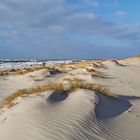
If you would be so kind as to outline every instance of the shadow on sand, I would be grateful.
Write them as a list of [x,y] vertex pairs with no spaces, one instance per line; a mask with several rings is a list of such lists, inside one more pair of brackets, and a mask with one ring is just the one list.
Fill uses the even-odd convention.
[[49,102],[54,103],[59,102],[65,100],[68,96],[69,91],[67,90],[62,91],[64,90],[56,90],[58,91],[54,91],[47,99]]
[[51,70],[49,71],[51,75],[56,75],[62,73],[58,70]]
[[117,116],[121,114],[130,108],[132,105],[128,100],[135,97],[129,97],[129,99],[128,99],[127,95],[125,99],[125,96],[120,96],[116,99],[111,99],[105,96],[100,94],[101,93],[96,93],[96,94],[99,98],[99,102],[96,106],[95,112],[96,112],[97,119],[101,120],[105,119],[109,119]]

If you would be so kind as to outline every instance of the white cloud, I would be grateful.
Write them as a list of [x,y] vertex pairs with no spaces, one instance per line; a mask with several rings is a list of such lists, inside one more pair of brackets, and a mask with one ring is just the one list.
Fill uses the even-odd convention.
[[[0,0],[0,5],[6,5],[1,7],[9,7],[7,8],[2,8],[2,12],[0,14],[0,21],[1,25],[0,26],[8,29],[9,25],[13,30],[15,32],[19,32],[19,34],[27,34],[27,36],[31,35],[32,34],[39,34],[41,31],[43,35],[48,36],[51,32],[51,35],[57,34],[61,32],[64,34],[68,34],[70,32],[78,32],[82,34],[99,34],[103,36],[108,36],[112,38],[124,40],[134,40],[136,41],[139,36],[140,33],[130,26],[116,24],[105,20],[101,17],[92,12],[89,12],[85,11],[79,12],[79,10],[77,10],[77,6],[69,4],[69,3],[64,0],[54,0],[56,1],[48,0],[29,0],[31,1],[23,0],[2,0],[1,2]],[[127,13],[123,11],[115,11],[117,12],[115,14],[119,17],[124,17]],[[82,0],[81,5],[84,6],[83,3],[90,4],[91,0]],[[99,1],[92,0],[93,4]]]
[[117,11],[114,13],[116,17],[121,18],[123,18],[127,16],[129,14],[127,12],[119,10],[120,11]]
[[[6,0],[0,0],[0,30],[1,28],[0,37],[0,42],[5,42],[6,46],[13,46],[13,48],[20,48],[25,51],[28,49],[29,51],[37,49],[41,47],[41,50],[53,50],[58,47],[63,49],[58,50],[61,51],[68,50],[64,47],[71,46],[83,46],[83,41],[80,45],[80,41],[76,45],[75,41],[66,37],[67,35],[76,34],[87,36],[86,35],[92,36],[92,35],[96,36],[97,35],[102,37],[106,37],[122,42],[127,45],[131,44],[134,42],[138,44],[139,43],[140,31],[138,26],[123,25],[110,22],[97,15],[93,12],[87,10],[88,6],[90,8],[100,7],[100,3],[95,0],[82,0],[82,2],[76,3],[69,3],[65,0]],[[87,41],[84,43],[92,47],[92,44],[89,45]],[[100,44],[93,44],[96,46],[100,46]],[[82,12],[81,9],[85,9]],[[119,13],[120,14],[124,15],[123,13]]]
[[84,0],[80,0],[80,3],[82,1],[82,5],[83,4],[90,7],[96,7],[96,8],[100,7],[101,3],[100,4],[99,0]]

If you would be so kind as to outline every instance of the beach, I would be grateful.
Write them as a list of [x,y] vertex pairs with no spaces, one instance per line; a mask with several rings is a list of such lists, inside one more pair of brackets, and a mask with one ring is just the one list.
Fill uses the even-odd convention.
[[140,118],[140,73],[139,75],[140,67],[140,56],[135,57],[115,60],[88,60],[76,62],[62,63],[55,63],[52,65],[46,65],[17,68],[0,69],[1,73],[0,78],[0,139],[3,140],[73,140],[139,140],[139,132],[140,126],[139,122]]

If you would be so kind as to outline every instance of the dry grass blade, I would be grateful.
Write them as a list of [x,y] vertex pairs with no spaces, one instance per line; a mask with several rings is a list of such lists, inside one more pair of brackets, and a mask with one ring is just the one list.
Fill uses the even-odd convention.
[[15,71],[17,72],[15,73],[21,75],[23,74],[26,74],[32,72],[44,69],[46,69],[46,67],[42,66],[38,67],[25,68],[20,70]]
[[12,106],[14,104],[14,100],[18,97],[20,97],[26,95],[33,94],[37,94],[43,92],[47,90],[63,90],[64,88],[63,84],[61,83],[57,83],[49,82],[49,83],[39,86],[31,88],[26,89],[22,89],[17,91],[10,96],[6,99],[4,104],[8,106],[8,108]]
[[86,69],[92,77],[95,77],[106,78],[107,75],[103,72],[95,70],[96,69],[87,69],[89,68]]
[[110,60],[113,62],[117,65],[120,66],[127,66],[125,65],[120,63],[116,60]]
[[[33,94],[37,94],[48,90],[53,90],[62,91],[66,90],[65,85],[64,86],[63,82],[58,83],[56,82],[49,82],[49,83],[35,87],[32,88],[19,90],[10,96],[6,99],[4,105],[8,106],[9,109],[14,104],[14,100],[19,97],[21,97],[25,95]],[[71,91],[75,90],[79,88],[85,89],[92,90],[107,96],[109,97],[113,97],[113,98],[117,96],[111,92],[108,88],[104,86],[99,84],[93,83],[84,82],[78,79],[72,79],[74,80],[69,80],[70,88],[67,90]]]

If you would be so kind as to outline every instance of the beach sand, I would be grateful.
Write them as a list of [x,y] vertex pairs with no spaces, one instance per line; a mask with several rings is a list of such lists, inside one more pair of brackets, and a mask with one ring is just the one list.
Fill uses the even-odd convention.
[[[1,106],[0,113],[0,139],[3,140],[71,140],[139,140],[140,133],[139,135],[140,126],[139,122],[140,118],[140,67],[140,61],[139,57],[132,57],[134,58],[116,60],[96,61],[90,61],[78,62],[73,64],[57,65],[52,69],[48,68],[20,75],[15,73],[10,75],[0,76],[0,102]],[[27,91],[33,87],[40,86],[51,82],[60,83],[64,85],[63,91],[55,89],[43,90],[38,88],[41,92],[35,94],[33,93],[16,96],[10,100],[13,104],[9,108],[6,100],[20,89],[29,89]],[[96,87],[92,88],[88,85],[83,85],[86,83],[94,83],[102,85],[106,87],[105,89],[100,89]],[[78,87],[71,90],[69,90],[73,81],[76,81],[74,85]],[[81,83],[80,86],[76,83]],[[36,92],[33,89],[32,92]]]

